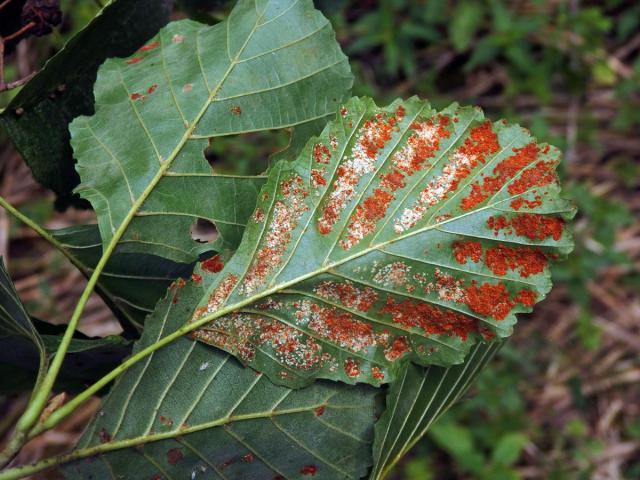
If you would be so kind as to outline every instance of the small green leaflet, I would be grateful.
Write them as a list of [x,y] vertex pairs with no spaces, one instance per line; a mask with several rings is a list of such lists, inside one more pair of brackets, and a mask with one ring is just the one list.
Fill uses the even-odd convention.
[[464,363],[445,368],[436,366],[420,367],[411,363],[406,364],[397,381],[392,384],[387,392],[386,409],[375,425],[375,439],[373,449],[374,465],[369,478],[375,480],[385,478],[391,469],[425,434],[430,428],[464,393],[484,367],[502,346],[502,342],[493,342],[489,344],[481,343],[474,345]]
[[295,126],[317,121],[334,113],[349,91],[353,80],[347,59],[341,51],[329,22],[313,6],[311,0],[240,0],[225,21],[211,27],[187,20],[170,23],[129,59],[110,59],[100,68],[95,86],[96,114],[90,117],[78,117],[70,126],[73,147],[81,180],[77,192],[90,201],[96,211],[103,244],[107,245],[121,228],[127,228],[119,243],[119,251],[139,252],[158,255],[177,262],[191,263],[212,246],[198,243],[191,238],[190,229],[197,218],[205,218],[215,223],[221,239],[216,248],[229,248],[236,245],[244,226],[238,219],[246,218],[254,209],[255,182],[225,178],[214,173],[202,154],[210,139],[220,136]]
[[[417,97],[379,109],[371,100],[354,98],[342,108],[336,120],[328,124],[320,137],[309,142],[295,162],[279,162],[271,170],[237,252],[211,284],[190,322],[210,322],[194,333],[198,339],[224,349],[278,383],[297,388],[319,377],[351,383],[364,382],[376,385],[393,381],[407,358],[420,365],[448,366],[461,363],[474,343],[510,336],[518,312],[526,312],[551,289],[548,264],[572,250],[572,240],[564,224],[573,213],[573,206],[558,197],[560,189],[555,169],[561,156],[556,148],[539,144],[520,126],[485,120],[480,109],[452,105],[438,114]],[[223,266],[206,263],[196,269],[196,276],[207,269],[220,270]]]
[[[371,463],[373,424],[379,412],[379,392],[369,386],[349,386],[319,381],[305,390],[293,390],[272,384],[265,376],[243,367],[229,355],[183,337],[156,352],[124,373],[105,401],[101,410],[72,454],[58,459],[56,463],[73,461],[65,469],[66,478],[173,479],[223,478],[228,479],[359,479],[365,476]],[[185,311],[191,312],[204,291],[201,282],[175,285],[147,321],[143,336],[134,348],[134,352],[152,344],[159,338],[178,329],[182,324]],[[206,273],[210,282],[212,274]]]

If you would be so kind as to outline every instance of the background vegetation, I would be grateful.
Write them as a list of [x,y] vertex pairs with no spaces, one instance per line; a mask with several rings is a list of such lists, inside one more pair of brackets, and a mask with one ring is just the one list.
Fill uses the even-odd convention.
[[[396,471],[395,478],[409,480],[448,479],[640,479],[640,136],[640,3],[634,1],[526,0],[447,1],[443,0],[315,0],[332,21],[356,75],[354,93],[377,97],[379,104],[416,94],[429,99],[438,109],[453,101],[482,106],[491,118],[504,117],[527,126],[541,140],[555,144],[566,152],[563,168],[567,193],[580,208],[575,226],[576,250],[569,260],[554,271],[556,286],[549,298],[530,315],[466,397],[441,420]],[[63,258],[0,210],[0,253],[6,260],[20,295],[33,315],[66,322],[84,283],[81,277]],[[34,218],[54,229],[92,219],[92,212],[83,210],[52,211],[49,193],[37,185],[8,140],[0,132],[0,194]],[[50,36],[23,41],[7,59],[7,80],[23,77],[38,68],[99,10],[99,0],[66,0],[61,3],[65,15],[62,26]],[[287,139],[258,136],[251,142],[215,141],[210,150],[211,161],[239,173],[256,173],[264,170],[269,154]],[[68,448],[97,407],[96,401],[22,452],[24,462]],[[80,330],[93,336],[117,332],[118,325],[96,296],[87,310]],[[227,1],[183,0],[175,16],[191,15],[213,23],[225,15]],[[0,436],[26,401],[26,396],[0,396]],[[13,92],[0,93],[0,107],[5,106]]]

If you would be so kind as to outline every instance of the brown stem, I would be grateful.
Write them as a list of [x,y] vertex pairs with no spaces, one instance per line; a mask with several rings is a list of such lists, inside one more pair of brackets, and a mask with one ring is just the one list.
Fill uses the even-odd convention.
[[0,92],[10,90],[18,87],[29,81],[37,72],[33,72],[28,75],[22,78],[5,84],[6,83],[0,83]]
[[4,37],[3,41],[6,42],[10,40],[14,39],[18,37],[26,32],[36,25],[36,24],[33,20],[22,27],[17,31],[5,37]]
[[[4,86],[4,41],[2,37],[0,35],[0,86]],[[8,1],[10,0],[5,0]]]
[[10,3],[13,0],[5,0],[0,3],[0,10]]

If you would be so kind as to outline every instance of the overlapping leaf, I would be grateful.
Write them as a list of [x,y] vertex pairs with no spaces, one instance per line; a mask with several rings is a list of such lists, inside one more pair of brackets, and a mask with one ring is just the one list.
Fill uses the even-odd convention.
[[92,88],[99,65],[108,57],[129,55],[141,44],[157,32],[170,19],[172,0],[110,0],[97,17],[71,39],[20,91],[0,116],[0,124],[10,136],[38,181],[57,193],[59,204],[65,205],[72,200],[72,191],[79,181],[74,165],[69,140],[68,124],[75,116],[93,113],[93,100]]
[[[279,478],[287,479],[312,477],[317,479],[362,478],[371,464],[371,447],[378,392],[364,385],[355,387],[319,382],[304,390],[292,390],[272,384],[265,376],[242,367],[233,357],[186,338],[181,338],[129,369],[117,382],[98,415],[68,460],[81,459],[66,467],[67,478],[112,478],[129,479],[152,478],[224,478],[228,479]],[[181,326],[185,311],[190,313],[203,292],[202,281],[191,281],[186,284],[178,283],[148,319],[143,336],[136,346],[136,351],[147,346]],[[210,280],[211,273],[205,273],[205,280]]]
[[[142,329],[145,317],[154,309],[156,304],[164,295],[170,283],[180,277],[188,277],[192,269],[192,265],[176,263],[154,255],[123,253],[116,253],[110,259],[97,283],[96,290],[120,321],[128,335],[136,336]],[[86,276],[90,276],[102,254],[102,244],[97,225],[82,225],[50,232],[73,259],[75,263]]]
[[[46,366],[50,357],[57,349],[62,333],[59,327],[31,318],[20,300],[13,284],[0,258],[0,393],[16,393],[31,389],[36,385]],[[94,381],[119,364],[122,359],[130,352],[130,346],[123,338],[115,336],[97,339],[88,338],[78,332],[71,342],[68,355],[65,359],[62,373],[57,380],[56,386],[68,390],[76,391],[81,389],[90,381]]]
[[224,349],[279,383],[300,387],[315,378],[329,378],[350,383],[367,382],[376,385],[396,379],[401,362],[409,358],[417,364],[447,366],[461,362],[475,341],[509,336],[518,312],[526,312],[550,290],[548,263],[571,250],[571,239],[564,226],[573,208],[558,196],[560,190],[555,171],[560,156],[556,148],[538,144],[522,127],[486,121],[480,110],[453,105],[439,114],[416,98],[380,109],[370,100],[352,99],[318,139],[309,143],[295,163],[280,162],[272,169],[240,247],[219,278],[208,289],[191,321],[213,320],[194,334],[201,340]]
[[422,367],[407,363],[397,381],[391,385],[387,394],[386,409],[375,425],[374,457],[374,465],[369,478],[375,480],[385,478],[392,467],[403,456],[422,438],[435,421],[459,399],[495,353],[501,346],[501,342],[494,342],[490,344],[480,343],[474,346],[463,364],[445,368],[436,366]]
[[[2,259],[0,256],[0,343],[8,341],[13,344],[11,349],[4,349],[4,355],[0,357],[0,364],[6,363],[10,360],[15,360],[18,364],[21,360],[33,358],[35,365],[35,371],[40,374],[44,373],[47,363],[46,348],[41,336],[37,331],[24,307],[6,270]],[[4,358],[8,354],[10,359]]]
[[120,250],[156,254],[178,262],[193,262],[206,247],[195,242],[188,233],[196,217],[203,217],[214,221],[226,247],[233,245],[244,227],[233,221],[227,223],[216,214],[221,209],[231,209],[238,218],[246,217],[255,207],[251,201],[231,201],[237,194],[235,188],[251,188],[252,183],[235,181],[216,176],[202,154],[210,139],[217,136],[300,125],[333,114],[351,86],[352,79],[347,60],[336,41],[330,24],[313,6],[311,0],[240,0],[226,21],[211,27],[185,20],[170,24],[130,59],[109,59],[100,69],[95,87],[96,115],[76,119],[71,125],[72,143],[82,182],[77,191],[95,207],[103,243],[108,245],[120,225],[128,226],[120,245]]

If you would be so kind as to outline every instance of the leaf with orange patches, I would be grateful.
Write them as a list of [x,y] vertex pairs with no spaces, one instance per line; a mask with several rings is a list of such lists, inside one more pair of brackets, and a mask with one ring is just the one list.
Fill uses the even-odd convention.
[[[332,382],[317,382],[304,390],[294,390],[273,384],[267,377],[244,367],[230,355],[183,336],[125,372],[106,397],[101,408],[70,455],[61,458],[58,463],[69,462],[64,468],[65,478],[76,480],[111,478],[135,479],[172,478],[176,479],[205,478],[249,479],[300,478],[299,472],[306,468],[315,472],[313,479],[364,478],[371,463],[374,420],[380,414],[379,391],[366,385],[348,386]],[[141,350],[182,327],[186,308],[191,314],[204,292],[203,283],[209,283],[221,274],[205,270],[200,281],[188,280],[181,289],[171,289],[149,317],[141,339],[136,343],[135,351]],[[177,305],[172,299],[181,297]]]
[[560,189],[555,171],[560,155],[557,149],[539,144],[520,126],[486,120],[480,110],[453,105],[438,113],[417,97],[379,108],[371,100],[353,98],[318,137],[311,139],[295,162],[279,162],[271,170],[245,234],[237,252],[222,269],[219,279],[205,286],[207,291],[189,322],[201,326],[191,335],[202,341],[228,351],[275,382],[299,388],[317,377],[377,385],[394,381],[404,362],[445,367],[461,363],[476,341],[497,341],[510,335],[518,313],[529,312],[534,303],[543,299],[551,287],[548,264],[571,251],[573,241],[564,224],[574,213],[570,203],[559,198]]

